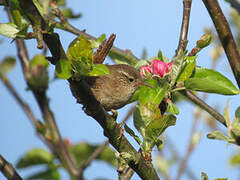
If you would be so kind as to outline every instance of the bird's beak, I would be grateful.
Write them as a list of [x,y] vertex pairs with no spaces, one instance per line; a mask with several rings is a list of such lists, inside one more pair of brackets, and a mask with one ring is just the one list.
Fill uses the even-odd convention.
[[153,86],[147,83],[142,80],[141,82],[140,80],[139,86],[146,86],[152,88],[153,88]]

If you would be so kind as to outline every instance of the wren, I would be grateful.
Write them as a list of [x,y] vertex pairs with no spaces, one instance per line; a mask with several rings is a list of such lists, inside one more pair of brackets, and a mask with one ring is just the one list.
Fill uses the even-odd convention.
[[122,64],[119,64],[115,65],[106,65],[111,73],[107,75],[95,76],[86,76],[83,78],[90,88],[92,92],[101,105],[103,106],[106,111],[115,110],[120,108],[128,104],[131,98],[134,93],[140,86],[144,85],[148,86],[148,84],[144,82],[139,72],[134,68],[128,65]]

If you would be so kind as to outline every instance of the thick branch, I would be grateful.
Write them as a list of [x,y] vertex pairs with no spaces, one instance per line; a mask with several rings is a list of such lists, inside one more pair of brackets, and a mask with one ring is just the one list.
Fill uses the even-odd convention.
[[240,57],[239,52],[237,48],[237,46],[235,42],[228,23],[219,5],[217,0],[203,0],[204,3],[213,21],[219,37],[222,44],[224,48],[225,52],[227,56],[236,80],[238,85],[239,88],[240,86]]
[[92,117],[101,125],[104,130],[104,135],[109,138],[109,141],[119,153],[127,153],[132,156],[131,157],[131,158],[127,160],[128,165],[133,169],[134,169],[139,176],[143,179],[150,179],[152,180],[159,179],[156,172],[153,167],[152,163],[150,162],[145,161],[141,155],[137,152],[122,133],[121,125],[117,124],[116,120],[107,113],[102,107],[96,99],[85,82],[83,81],[77,81],[69,80],[72,89],[76,90],[74,93],[76,97],[79,97],[83,103],[86,113]]
[[24,180],[21,177],[16,171],[12,165],[12,164],[7,161],[0,155],[0,170],[4,175],[7,179],[12,180]]

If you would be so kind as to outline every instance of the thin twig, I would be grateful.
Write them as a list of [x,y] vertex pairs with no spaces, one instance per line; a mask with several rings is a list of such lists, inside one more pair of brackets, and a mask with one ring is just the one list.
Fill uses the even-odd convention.
[[82,177],[83,177],[83,171],[90,165],[93,160],[97,158],[97,157],[105,148],[105,147],[109,145],[109,140],[106,140],[103,144],[98,147],[91,155],[84,163],[79,170],[79,176]]
[[12,180],[23,180],[19,174],[17,172],[12,165],[12,164],[5,160],[1,154],[0,155],[0,170],[4,175],[7,179]]
[[[64,165],[71,175],[72,176],[77,176],[78,172],[76,167],[76,163],[74,159],[68,150],[65,144],[62,139],[59,131],[53,114],[49,106],[49,102],[47,97],[46,94],[46,90],[33,88],[30,88],[31,89],[42,113],[43,118],[48,125],[53,139],[52,140],[53,144],[57,147],[55,149],[58,154]],[[21,8],[25,10],[25,14],[29,19],[33,25],[33,30],[35,28],[34,27],[42,29],[39,31],[46,30],[43,28],[46,28],[46,24],[37,9],[34,5],[32,1],[26,0],[24,1],[20,1],[20,4]],[[26,74],[28,71],[28,67],[25,66],[23,62],[25,58],[29,61],[28,53],[27,52],[24,41],[22,40],[17,39],[16,42],[19,58],[23,66],[23,71],[25,79],[29,87],[31,87],[28,81]]]
[[204,3],[211,17],[216,29],[221,42],[223,46],[229,62],[231,66],[233,72],[239,88],[240,86],[240,55],[237,46],[235,42],[231,31],[228,23],[219,5],[217,0],[203,0]]
[[183,173],[186,166],[187,162],[190,157],[191,153],[192,154],[194,147],[195,149],[195,143],[194,145],[192,139],[194,134],[196,131],[197,126],[198,122],[198,118],[195,118],[192,125],[189,141],[188,147],[184,157],[183,158],[179,166],[178,172],[177,175],[176,180],[180,180],[182,173]]
[[[175,155],[177,161],[178,160],[181,158],[182,159],[179,155],[179,154],[176,147],[175,146],[171,141],[171,140],[168,136],[167,138],[168,140],[166,142],[166,146],[168,146],[167,150],[169,148],[173,155],[174,157]],[[198,179],[192,171],[187,165],[185,168],[185,172],[189,179],[193,180],[197,180]]]
[[28,105],[24,102],[15,89],[12,85],[8,80],[6,77],[2,77],[0,78],[5,86],[6,86],[8,90],[16,100],[19,104],[21,108],[22,108],[24,112],[27,116],[35,128],[36,126],[37,128],[37,120],[34,115],[32,111]]
[[[76,35],[80,35],[88,39],[94,40],[98,39],[93,36],[89,34],[84,31],[81,31],[73,26],[71,24],[67,23],[63,25],[59,23],[54,21],[56,23],[56,27],[60,29],[64,30],[68,32],[70,32]],[[129,52],[121,49],[114,46],[111,49],[110,54],[113,53],[117,54],[121,56],[130,58],[132,61],[137,62],[138,60],[138,58],[136,56]]]
[[185,50],[188,42],[187,38],[189,26],[190,15],[191,7],[192,0],[183,0],[183,16],[182,20],[181,31],[179,39],[178,47],[176,51],[176,56],[177,56],[181,48],[184,52]]

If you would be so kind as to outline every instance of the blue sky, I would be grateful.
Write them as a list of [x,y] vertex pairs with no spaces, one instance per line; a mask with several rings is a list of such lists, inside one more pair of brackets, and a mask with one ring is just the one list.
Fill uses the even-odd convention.
[[[147,48],[148,57],[156,56],[159,49],[163,51],[163,55],[171,59],[174,55],[177,47],[179,37],[182,15],[182,0],[162,1],[152,0],[144,1],[130,0],[115,1],[105,0],[99,1],[95,0],[87,1],[82,1],[72,0],[67,3],[68,7],[72,7],[75,12],[80,12],[84,15],[81,19],[70,21],[73,25],[80,29],[86,29],[87,33],[96,36],[96,37],[104,33],[108,36],[113,32],[117,35],[114,45],[123,49],[130,49],[137,57],[141,56],[143,48]],[[91,143],[100,143],[107,139],[103,135],[103,131],[97,123],[82,112],[80,105],[76,104],[75,100],[72,96],[67,81],[60,80],[50,83],[48,94],[50,98],[50,105],[55,114],[56,119],[63,138],[68,138],[74,143],[82,141],[87,141]],[[44,144],[38,139],[29,121],[16,102],[1,82],[0,85],[0,112],[1,116],[0,137],[0,153],[9,161],[13,163],[25,152],[31,148],[36,147],[41,147],[45,148]],[[236,179],[238,174],[237,169],[230,167],[227,160],[230,155],[238,149],[233,145],[228,145],[224,142],[218,141],[213,141],[206,138],[206,134],[211,131],[201,122],[197,131],[202,131],[203,135],[198,147],[191,157],[188,165],[199,179],[202,171],[208,174],[210,179],[224,177],[231,179]],[[185,153],[188,142],[193,116],[194,105],[188,103],[183,103],[179,106],[180,110],[178,117],[176,126],[170,127],[166,132],[168,136],[174,144],[181,156]],[[203,1],[193,1],[191,15],[188,40],[189,38],[188,49],[190,50],[203,33],[203,27],[212,27],[213,24],[202,2]],[[41,115],[36,103],[30,91],[26,91],[26,84],[23,79],[19,61],[13,71],[9,73],[8,77],[23,99],[29,104],[37,118],[41,119]],[[111,179],[117,179],[117,173],[110,166],[97,162],[91,165],[87,170],[85,174],[88,179],[93,179],[97,177],[107,177]],[[214,105],[218,105],[221,113],[222,113],[227,100],[230,99],[231,116],[239,104],[239,96],[232,97],[210,94],[207,103]],[[1,36],[4,42],[0,44],[0,56],[12,55],[17,57],[15,45],[11,40]],[[211,61],[209,56],[210,46],[198,54],[197,65],[204,67],[210,67]],[[234,80],[225,55],[224,55],[219,62],[217,70],[232,80],[236,84]],[[60,35],[61,41],[66,51],[69,43],[76,37],[69,33],[57,30]],[[36,40],[27,40],[27,46],[31,57],[40,52],[36,47]],[[130,105],[119,110],[118,121],[121,121]],[[0,7],[0,22],[8,22],[2,7]],[[224,1],[219,1],[226,15],[230,7]],[[31,171],[20,171],[20,175],[26,176]],[[50,66],[50,75],[53,77],[54,66]],[[171,172],[173,178],[176,174],[176,165]],[[132,126],[132,120],[130,120],[128,125]],[[136,174],[133,179],[139,179]],[[0,173],[0,180],[4,178]],[[188,179],[184,175],[182,179]],[[66,173],[63,177],[67,178]],[[221,129],[226,132],[225,128]]]

